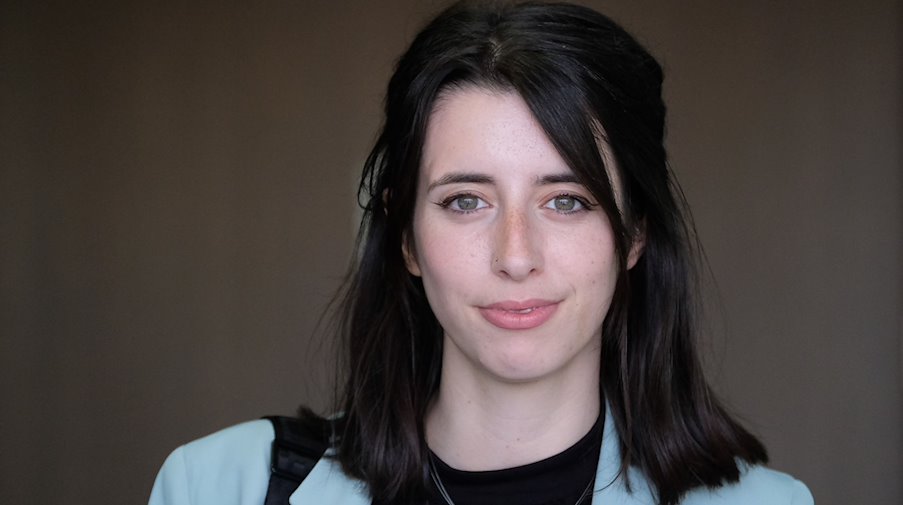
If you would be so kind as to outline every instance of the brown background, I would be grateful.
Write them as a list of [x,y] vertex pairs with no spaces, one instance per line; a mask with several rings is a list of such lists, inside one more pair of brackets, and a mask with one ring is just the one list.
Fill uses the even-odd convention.
[[[227,425],[269,413],[288,413],[301,401],[323,408],[327,404],[328,348],[308,339],[350,256],[354,224],[353,181],[378,127],[380,100],[393,60],[440,1],[360,2],[271,2],[259,6],[160,2],[0,2],[0,398],[0,503],[144,503],[159,464],[174,446]],[[689,197],[717,284],[705,354],[713,381],[736,411],[769,444],[775,466],[807,481],[819,504],[903,504],[903,396],[901,326],[903,271],[903,14],[900,1],[687,1],[586,1],[616,17],[644,40],[666,67],[670,153]]]

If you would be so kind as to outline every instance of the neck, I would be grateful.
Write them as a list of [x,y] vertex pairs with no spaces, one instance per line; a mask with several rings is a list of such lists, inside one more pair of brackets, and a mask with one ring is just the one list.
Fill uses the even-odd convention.
[[426,417],[427,442],[431,450],[450,466],[459,470],[478,471],[505,469],[532,463],[558,454],[574,444],[591,429],[600,412],[599,355],[574,358],[585,362],[575,363],[551,376],[524,382],[508,382],[492,379],[461,366],[451,366],[446,353],[438,393]]

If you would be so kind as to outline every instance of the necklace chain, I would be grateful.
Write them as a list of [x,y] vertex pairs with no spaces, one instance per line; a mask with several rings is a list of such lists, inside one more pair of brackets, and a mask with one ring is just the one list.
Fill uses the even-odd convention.
[[[442,498],[446,505],[455,505],[455,504],[444,485],[434,463],[434,456],[430,453],[429,460],[429,470],[430,476],[441,498]],[[574,505],[580,505],[586,497],[591,495],[592,488],[595,478],[594,474],[587,484],[587,486],[578,498]]]

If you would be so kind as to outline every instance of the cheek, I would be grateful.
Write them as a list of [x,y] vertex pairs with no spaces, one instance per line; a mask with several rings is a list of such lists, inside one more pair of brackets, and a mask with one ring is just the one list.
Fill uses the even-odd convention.
[[616,255],[614,249],[613,239],[609,233],[584,233],[583,239],[575,242],[557,262],[569,271],[567,276],[572,279],[578,284],[577,289],[588,291],[594,297],[610,298],[617,280],[618,272]]
[[421,215],[415,217],[414,232],[418,245],[418,252],[427,260],[433,260],[432,263],[464,262],[474,258],[485,248],[486,236],[486,230],[482,227],[472,224],[465,224],[457,223],[441,214],[443,212],[436,209],[424,209]]
[[434,294],[445,298],[466,289],[479,289],[479,286],[489,272],[486,254],[485,240],[474,234],[461,234],[443,233],[442,225],[432,225],[423,222],[417,234],[417,260],[425,288]]

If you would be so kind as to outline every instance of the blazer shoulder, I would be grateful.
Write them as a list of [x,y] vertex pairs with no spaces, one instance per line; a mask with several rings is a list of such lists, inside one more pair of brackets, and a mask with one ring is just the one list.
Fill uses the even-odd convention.
[[814,505],[814,499],[805,484],[789,475],[759,465],[744,468],[740,481],[714,489],[701,488],[690,492],[682,503],[684,505],[752,505],[756,504],[789,505]]
[[266,420],[256,420],[239,424],[222,430],[179,447],[166,459],[155,481],[150,498],[150,505],[200,505],[216,503],[226,505],[261,504],[264,500],[269,479],[271,446],[274,435],[272,424]]

